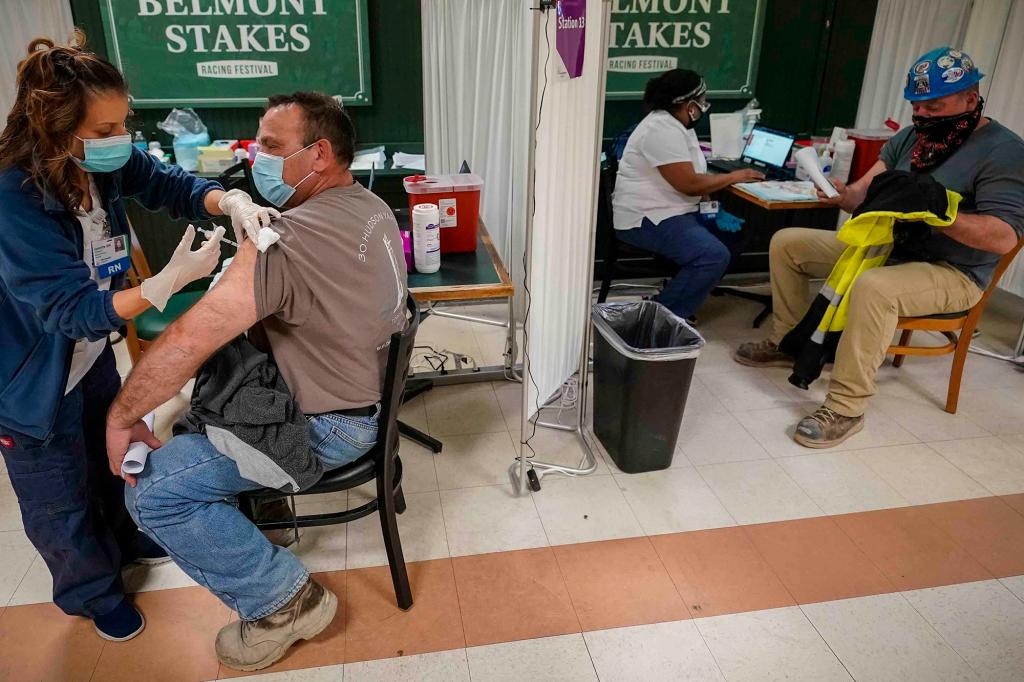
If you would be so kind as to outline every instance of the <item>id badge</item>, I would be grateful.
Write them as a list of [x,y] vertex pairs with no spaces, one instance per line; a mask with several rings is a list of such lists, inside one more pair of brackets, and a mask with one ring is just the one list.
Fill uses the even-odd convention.
[[701,215],[710,218],[716,217],[719,211],[719,201],[701,201],[699,204],[699,211]]
[[112,276],[125,273],[130,267],[131,262],[128,237],[123,235],[92,242],[93,263],[101,280]]

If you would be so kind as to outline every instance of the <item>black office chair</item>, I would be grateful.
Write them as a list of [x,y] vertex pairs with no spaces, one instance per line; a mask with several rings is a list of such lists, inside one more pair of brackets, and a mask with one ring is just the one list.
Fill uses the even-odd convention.
[[[377,497],[357,508],[328,513],[297,516],[292,520],[274,521],[257,521],[256,525],[262,530],[294,529],[347,523],[378,512],[398,606],[405,611],[412,606],[413,600],[399,534],[396,515],[407,510],[401,485],[402,465],[399,455],[398,413],[402,404],[408,370],[420,317],[418,306],[410,294],[406,303],[410,318],[407,328],[391,336],[389,354],[378,422],[379,428],[378,442],[368,454],[348,465],[325,473],[318,483],[295,495],[309,495],[340,492],[376,480]],[[241,494],[240,501],[249,504],[255,516],[257,503],[285,497],[280,491],[271,488]]]
[[600,257],[595,264],[595,272],[601,281],[598,302],[603,303],[607,299],[613,280],[620,279],[670,279],[678,273],[679,266],[669,259],[654,253],[626,243],[618,239],[613,224],[612,194],[614,189],[617,170],[617,159],[611,154],[607,154],[607,161],[601,168],[599,179],[599,190],[597,220],[597,241],[601,244]]
[[225,190],[240,189],[248,193],[254,202],[265,207],[274,207],[272,203],[265,199],[258,191],[253,181],[251,166],[247,160],[243,160],[226,169],[218,175],[217,181],[221,183]]

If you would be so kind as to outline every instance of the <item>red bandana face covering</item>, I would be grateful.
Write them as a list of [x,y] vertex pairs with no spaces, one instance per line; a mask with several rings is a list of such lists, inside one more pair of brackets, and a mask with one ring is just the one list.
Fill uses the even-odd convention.
[[935,117],[913,116],[912,120],[917,135],[917,139],[911,155],[911,166],[914,171],[926,171],[942,163],[965,142],[975,129],[980,120],[984,103],[982,98],[974,110],[951,116]]

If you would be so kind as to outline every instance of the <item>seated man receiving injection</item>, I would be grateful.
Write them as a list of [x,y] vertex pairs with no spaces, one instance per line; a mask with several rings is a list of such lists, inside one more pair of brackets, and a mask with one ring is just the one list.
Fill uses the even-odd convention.
[[[137,420],[173,396],[216,352],[212,364],[239,345],[238,336],[251,328],[251,342],[270,353],[298,408],[314,463],[312,480],[367,453],[376,442],[378,409],[391,335],[406,326],[406,283],[399,231],[392,212],[381,200],[355,182],[348,168],[353,158],[355,130],[343,108],[331,98],[314,92],[271,97],[259,127],[260,154],[252,168],[258,190],[270,201],[286,210],[273,226],[281,241],[262,253],[246,238],[223,277],[200,302],[166,330],[133,370],[107,416],[107,444],[111,470],[118,473]],[[221,430],[207,422],[205,428],[183,433],[179,427],[195,413],[201,373],[191,411],[175,428],[176,436],[150,455],[146,469],[135,478],[127,475],[126,504],[140,528],[162,546],[183,570],[241,616],[220,631],[215,644],[218,657],[227,667],[256,671],[279,660],[295,640],[313,638],[331,623],[338,603],[334,594],[312,580],[299,559],[286,549],[272,545],[239,510],[234,501],[238,493],[263,487],[249,478],[253,464],[231,458],[211,442]]]

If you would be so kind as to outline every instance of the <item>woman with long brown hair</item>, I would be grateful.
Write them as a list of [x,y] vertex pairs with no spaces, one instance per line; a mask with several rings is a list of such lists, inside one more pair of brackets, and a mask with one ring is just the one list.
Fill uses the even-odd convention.
[[[218,262],[221,229],[198,249],[192,250],[194,231],[190,227],[165,269],[134,288],[121,289],[130,260],[125,198],[132,197],[151,210],[167,208],[172,216],[198,220],[229,212],[237,234],[244,223],[268,224],[273,212],[254,205],[244,193],[226,194],[219,185],[163,164],[133,145],[125,125],[129,112],[128,85],[114,66],[84,48],[84,36],[77,30],[71,45],[58,46],[43,37],[32,41],[17,73],[17,95],[0,138],[0,448],[21,510],[25,531],[52,573],[54,602],[67,613],[92,618],[101,637],[118,642],[132,638],[144,628],[143,616],[124,598],[120,572],[123,565],[136,560],[154,562],[167,555],[135,528],[123,504],[123,481],[108,473],[105,443],[106,411],[121,385],[108,339],[110,333],[151,306],[162,309],[170,295],[190,282],[210,274]],[[131,439],[160,446],[150,430],[139,421]]]

